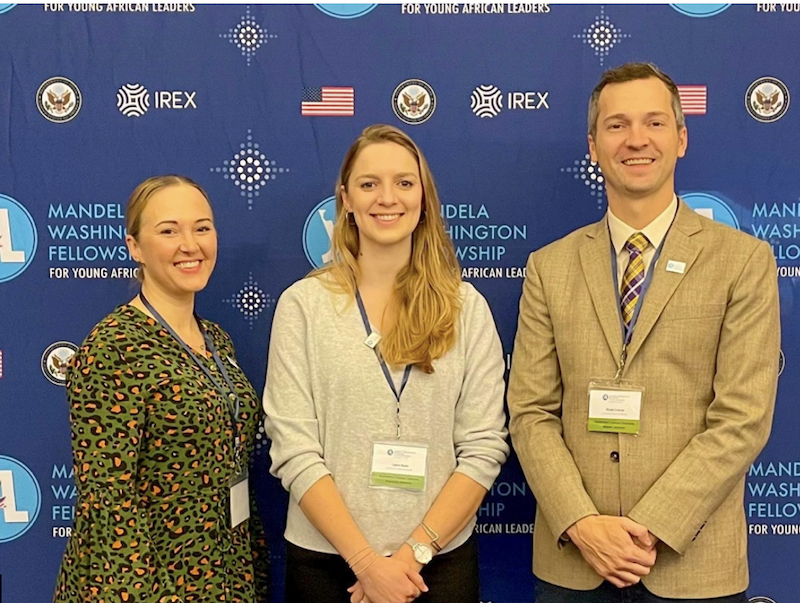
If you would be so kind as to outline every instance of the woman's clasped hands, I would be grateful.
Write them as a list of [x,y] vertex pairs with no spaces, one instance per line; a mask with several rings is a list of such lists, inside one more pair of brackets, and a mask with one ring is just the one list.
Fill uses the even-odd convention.
[[351,593],[350,603],[411,603],[423,592],[427,592],[428,588],[419,572],[415,569],[397,553],[391,557],[384,557],[373,552],[361,562],[353,564],[353,569],[359,580],[347,590]]

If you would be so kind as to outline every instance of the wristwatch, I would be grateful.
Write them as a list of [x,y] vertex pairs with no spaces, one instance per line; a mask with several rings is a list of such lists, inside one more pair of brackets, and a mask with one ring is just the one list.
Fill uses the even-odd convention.
[[411,536],[406,542],[413,550],[415,560],[422,565],[426,565],[431,561],[433,556],[431,548],[429,545],[417,541]]

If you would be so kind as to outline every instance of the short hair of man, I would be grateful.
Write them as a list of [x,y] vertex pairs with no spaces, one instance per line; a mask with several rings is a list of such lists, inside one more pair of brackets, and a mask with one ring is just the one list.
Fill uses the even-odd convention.
[[599,98],[603,89],[608,85],[643,79],[655,78],[664,83],[672,97],[672,106],[678,130],[685,128],[685,120],[681,104],[678,88],[672,79],[652,63],[635,62],[624,64],[620,66],[606,71],[602,76],[600,81],[594,89],[590,97],[588,112],[588,135],[596,136],[598,113],[599,115]]

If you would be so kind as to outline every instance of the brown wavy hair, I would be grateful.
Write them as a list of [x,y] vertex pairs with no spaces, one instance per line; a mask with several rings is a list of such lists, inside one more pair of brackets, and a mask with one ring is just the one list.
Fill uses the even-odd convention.
[[337,289],[355,298],[359,268],[357,260],[359,249],[359,234],[357,226],[349,224],[343,202],[342,189],[346,191],[353,167],[360,151],[370,144],[391,142],[400,145],[413,155],[418,165],[422,188],[422,211],[420,220],[412,235],[412,249],[409,263],[398,273],[391,302],[396,316],[395,324],[381,339],[379,350],[386,362],[393,365],[413,364],[428,374],[433,372],[433,361],[445,355],[455,344],[457,322],[460,310],[460,269],[452,242],[446,232],[440,211],[441,205],[431,171],[421,151],[408,135],[393,126],[377,124],[367,127],[346,153],[336,184],[336,218],[332,238],[333,257],[330,264],[312,273],[312,276],[330,275],[331,279],[324,279]]

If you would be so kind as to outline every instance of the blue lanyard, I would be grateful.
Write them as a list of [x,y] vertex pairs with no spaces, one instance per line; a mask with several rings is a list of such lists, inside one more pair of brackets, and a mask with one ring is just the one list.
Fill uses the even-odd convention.
[[235,458],[238,466],[241,459],[241,439],[238,421],[241,403],[240,397],[237,395],[235,387],[219,354],[211,338],[203,327],[201,321],[195,312],[194,316],[207,347],[212,353],[215,364],[222,375],[230,392],[225,396],[223,387],[208,368],[195,354],[192,350],[172,328],[149,302],[141,290],[139,296],[143,304],[159,322],[181,346],[184,350],[203,371],[213,383],[218,393],[224,396],[228,401],[228,405],[231,416],[234,433],[234,448]]
[[[621,305],[618,301],[617,305],[618,315],[623,336],[623,344],[617,371],[615,377],[615,381],[619,381],[624,368],[627,357],[627,348],[632,340],[635,327],[647,292],[652,281],[653,275],[671,227],[674,222],[675,215],[668,230],[657,249],[648,269],[630,322],[628,326],[626,326],[622,317]],[[618,298],[620,294],[618,272],[617,255],[612,242],[610,250],[612,263],[612,272],[615,291]],[[609,238],[611,238],[610,225],[609,227]]]
[[[396,415],[397,437],[400,438],[400,400],[403,392],[407,384],[411,373],[412,365],[407,365],[404,371],[403,377],[399,391],[397,390],[386,362],[375,349],[376,355],[385,378],[393,393],[396,399]],[[356,300],[365,328],[368,338],[373,332],[370,326],[369,320],[359,291],[356,289]]]

